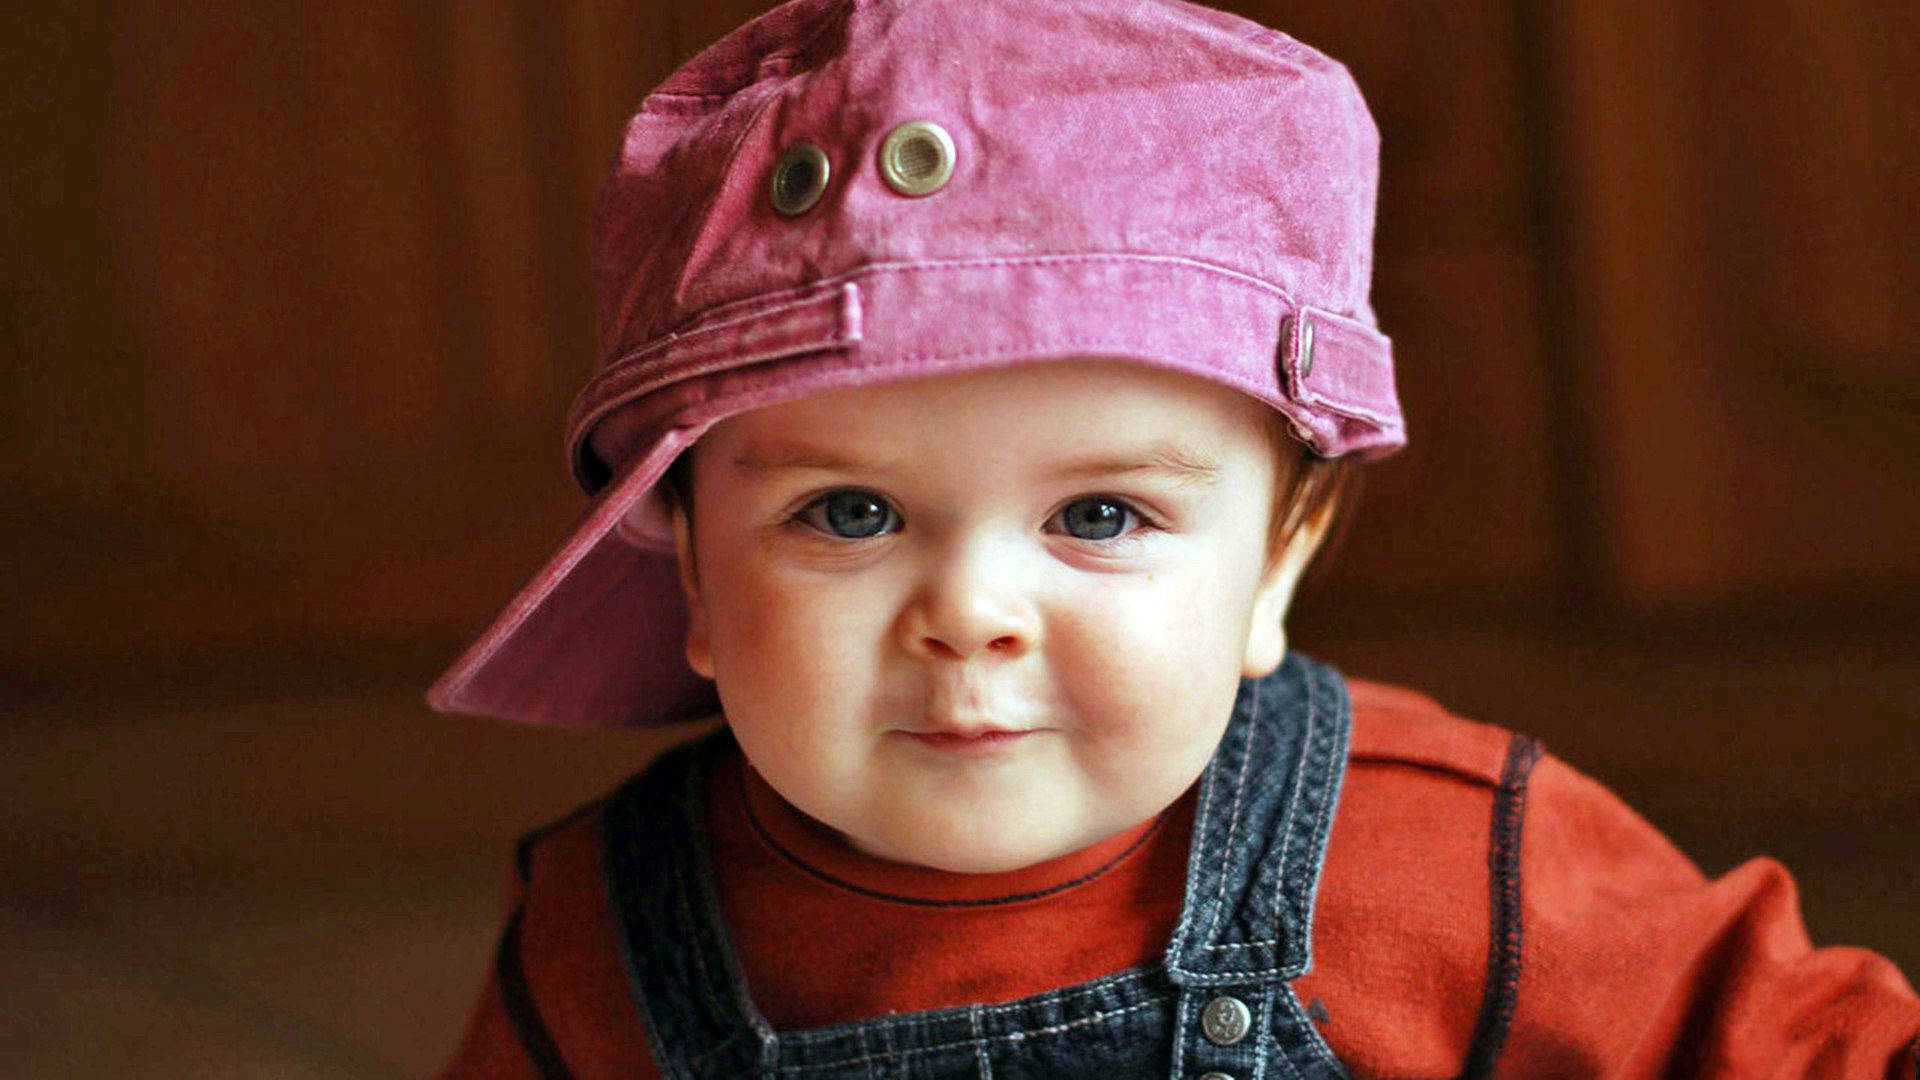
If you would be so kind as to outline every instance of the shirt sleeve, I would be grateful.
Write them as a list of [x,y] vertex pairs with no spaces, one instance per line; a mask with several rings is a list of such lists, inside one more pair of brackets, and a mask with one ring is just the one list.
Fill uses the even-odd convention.
[[502,950],[516,947],[524,888],[519,869],[509,866],[502,875],[502,905],[510,915],[498,939],[480,996],[472,1012],[463,1038],[450,1061],[438,1075],[441,1080],[542,1080],[542,1072],[529,1055],[503,999],[501,977]]
[[529,1058],[503,1005],[497,975],[490,972],[463,1039],[452,1058],[439,1074],[440,1080],[543,1080],[541,1072]]
[[1785,1078],[1816,1080],[1915,1080],[1920,1064],[1920,997],[1890,960],[1860,947],[1813,947],[1801,919],[1794,880],[1777,860],[1757,856],[1711,881],[1663,835],[1598,783],[1549,754],[1540,758],[1519,798],[1517,857],[1507,868],[1519,900],[1513,926],[1494,928],[1517,957],[1511,1025],[1498,1076]]

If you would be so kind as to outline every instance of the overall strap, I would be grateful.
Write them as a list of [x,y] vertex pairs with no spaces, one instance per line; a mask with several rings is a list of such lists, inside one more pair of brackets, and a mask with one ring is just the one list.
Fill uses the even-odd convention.
[[1177,984],[1297,977],[1309,970],[1313,905],[1344,770],[1351,724],[1351,707],[1342,675],[1331,667],[1291,650],[1275,673],[1263,679],[1242,679],[1231,719],[1213,759],[1202,776],[1188,870],[1188,904],[1165,956]]
[[1345,767],[1351,726],[1351,705],[1341,673],[1298,652],[1289,652],[1274,674],[1242,681],[1229,724],[1201,780],[1188,871],[1186,905],[1165,956],[1166,971],[1180,990],[1172,1029],[1171,1065],[1174,1075],[1337,1077],[1346,1074],[1287,984],[1311,968],[1311,934],[1314,903]]
[[672,1078],[764,1075],[778,1054],[773,1031],[745,997],[745,983],[726,937],[705,845],[704,785],[713,761],[733,737],[725,726],[664,753],[647,770],[622,785],[608,800],[602,834],[603,865],[622,959],[661,1076]]

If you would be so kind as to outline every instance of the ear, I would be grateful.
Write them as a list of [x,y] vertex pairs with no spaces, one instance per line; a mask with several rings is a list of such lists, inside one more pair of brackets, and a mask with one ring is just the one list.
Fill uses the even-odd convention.
[[1263,678],[1276,670],[1286,655],[1287,641],[1284,620],[1297,584],[1322,541],[1332,518],[1333,505],[1329,503],[1311,519],[1298,525],[1280,557],[1262,582],[1256,595],[1250,622],[1242,675],[1248,678]]
[[688,616],[685,656],[690,667],[705,678],[713,679],[710,637],[698,579],[689,518],[675,500],[667,498],[667,511],[674,533],[678,575]]

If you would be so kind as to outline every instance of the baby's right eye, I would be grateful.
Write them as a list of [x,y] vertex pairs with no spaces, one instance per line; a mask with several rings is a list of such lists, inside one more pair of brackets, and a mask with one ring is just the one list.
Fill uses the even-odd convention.
[[794,514],[792,520],[801,521],[822,532],[844,539],[860,539],[878,535],[889,520],[898,518],[889,504],[875,493],[859,489],[839,489],[814,499]]

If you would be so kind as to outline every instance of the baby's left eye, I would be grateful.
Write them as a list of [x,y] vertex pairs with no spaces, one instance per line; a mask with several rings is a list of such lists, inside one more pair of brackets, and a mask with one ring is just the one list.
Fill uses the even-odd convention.
[[1106,496],[1092,496],[1079,499],[1064,506],[1055,516],[1063,523],[1068,534],[1082,540],[1110,540],[1122,534],[1127,516],[1139,517],[1139,512],[1122,500]]

